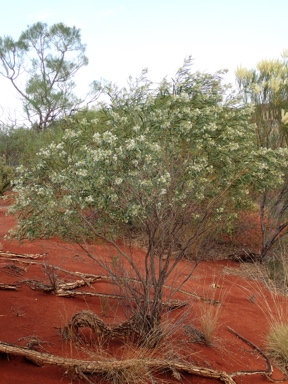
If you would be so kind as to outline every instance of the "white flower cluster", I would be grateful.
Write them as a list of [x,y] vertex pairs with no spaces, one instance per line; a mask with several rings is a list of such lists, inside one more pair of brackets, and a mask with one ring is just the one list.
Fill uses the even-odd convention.
[[[213,213],[219,215],[226,214],[226,207],[232,199],[226,191],[235,186],[243,191],[234,194],[244,199],[249,197],[249,186],[237,176],[248,172],[264,182],[270,170],[274,181],[283,176],[277,167],[277,159],[282,158],[283,164],[287,163],[288,156],[285,151],[276,154],[268,151],[261,153],[253,145],[251,126],[245,121],[245,111],[234,104],[226,104],[217,93],[222,91],[217,89],[217,82],[205,75],[198,74],[183,83],[183,90],[177,94],[166,80],[161,84],[161,93],[156,90],[143,96],[139,96],[146,92],[144,88],[130,96],[128,91],[118,92],[109,107],[101,109],[101,118],[90,121],[82,120],[76,128],[66,129],[61,144],[53,143],[38,153],[38,165],[32,170],[19,169],[15,189],[18,193],[16,208],[20,211],[25,209],[30,213],[29,220],[23,224],[23,231],[27,230],[33,238],[33,226],[42,211],[44,202],[43,224],[39,224],[38,233],[42,230],[46,233],[70,231],[69,224],[80,213],[94,209],[100,217],[93,225],[112,227],[137,218],[137,222],[142,222],[148,216],[153,214],[160,218],[173,208],[175,215],[189,213],[195,220],[201,217],[200,212],[205,212],[210,203],[217,200],[217,207],[213,206]],[[191,204],[196,204],[195,212],[190,210]],[[84,223],[79,218],[78,229]],[[225,204],[218,201],[223,196]],[[250,159],[258,159],[253,164]]]

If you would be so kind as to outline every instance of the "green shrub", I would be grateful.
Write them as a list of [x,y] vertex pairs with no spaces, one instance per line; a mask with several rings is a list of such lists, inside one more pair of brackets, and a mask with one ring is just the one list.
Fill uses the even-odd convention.
[[52,142],[57,142],[61,140],[64,132],[64,122],[60,122],[43,132],[40,133],[32,129],[28,129],[20,127],[18,128],[12,128],[0,131],[0,157],[4,157],[7,165],[15,167],[22,165],[29,167],[33,162],[37,153],[42,147],[46,147]]
[[6,164],[6,162],[4,158],[0,158],[0,195],[4,195],[2,194],[7,191],[11,186],[12,184],[12,180],[14,176],[14,169]]

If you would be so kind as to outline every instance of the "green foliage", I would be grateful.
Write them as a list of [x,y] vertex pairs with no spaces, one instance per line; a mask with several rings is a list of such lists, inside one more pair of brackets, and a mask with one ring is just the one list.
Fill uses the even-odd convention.
[[[64,136],[60,142],[54,142],[39,151],[35,163],[28,169],[19,167],[16,180],[16,201],[12,209],[19,219],[15,236],[21,239],[32,239],[56,236],[78,243],[86,250],[87,254],[109,271],[129,297],[133,297],[134,316],[141,328],[139,342],[143,345],[149,338],[149,345],[153,347],[162,339],[160,325],[164,284],[180,260],[187,255],[189,248],[210,229],[218,225],[220,221],[231,219],[236,209],[247,203],[251,178],[267,176],[266,164],[273,155],[255,152],[254,128],[249,123],[250,109],[239,105],[239,99],[221,84],[221,72],[214,75],[191,72],[190,61],[186,61],[171,83],[164,79],[158,87],[146,79],[146,71],[135,81],[130,80],[128,87],[120,90],[109,83],[103,87],[111,102],[100,106],[93,119],[66,119]],[[146,235],[148,243],[146,256],[136,263],[132,252],[120,250],[116,240],[123,234],[127,237],[135,227]],[[99,260],[88,248],[87,244],[96,238],[103,239],[114,245],[119,256],[119,273]],[[276,173],[272,178],[274,182],[280,176]],[[266,165],[260,169],[259,164]]]
[[[144,77],[122,90],[107,88],[112,104],[102,108],[99,119],[79,123],[71,129],[67,128],[61,143],[51,145],[39,153],[37,164],[32,170],[21,170],[16,188],[20,195],[14,210],[20,211],[19,236],[32,238],[59,234],[74,239],[84,234],[78,228],[89,228],[83,217],[85,210],[95,209],[95,219],[92,224],[94,231],[118,233],[120,227],[127,223],[140,225],[144,230],[148,226],[159,227],[165,216],[168,226],[172,216],[176,215],[190,224],[199,225],[208,217],[216,220],[225,216],[228,207],[234,206],[247,199],[247,192],[243,186],[248,180],[252,152],[253,130],[248,122],[249,110],[238,107],[239,100],[235,97],[223,98],[227,89],[222,87],[220,74],[212,75],[190,72],[189,63],[185,63],[174,82],[163,81],[158,88],[152,91],[151,83]],[[78,229],[72,232],[70,222]]]
[[[179,233],[173,228],[175,235],[171,237],[169,226],[173,221],[184,223],[185,229],[198,228],[193,238],[205,232],[210,226],[231,218],[236,209],[242,208],[250,201],[249,192],[252,185],[256,189],[281,185],[284,172],[288,166],[286,149],[257,148],[254,126],[249,123],[250,109],[240,105],[237,97],[221,84],[221,72],[214,75],[191,72],[188,60],[170,84],[165,78],[157,88],[147,79],[145,71],[134,83],[131,78],[128,88],[120,89],[106,83],[105,90],[110,99],[110,104],[100,105],[98,110],[82,112],[59,123],[65,135],[38,153],[34,167],[29,170],[21,169],[16,187],[19,197],[14,212],[20,212],[19,237],[36,237],[60,235],[73,240],[97,234],[119,235],[120,227],[133,225],[145,231],[155,228],[155,235],[167,231],[175,244],[179,241]],[[86,212],[95,219],[87,223]]]
[[46,146],[53,141],[60,141],[64,131],[61,124],[59,124],[40,133],[32,129],[20,128],[9,129],[0,131],[0,157],[4,157],[7,165],[14,167],[21,165],[28,166],[34,162],[37,153],[41,148]]
[[[77,71],[83,66],[87,65],[88,60],[84,54],[86,48],[81,42],[80,30],[73,27],[69,27],[61,23],[55,24],[50,27],[47,24],[39,22],[27,28],[16,42],[9,35],[0,39],[0,74],[10,80],[12,84],[19,94],[23,102],[24,110],[29,121],[37,126],[39,130],[44,129],[59,116],[64,116],[79,106],[80,102],[72,93],[75,86],[73,78]],[[26,74],[26,83],[25,87],[22,86],[23,80],[23,73]]]
[[253,104],[252,121],[255,123],[256,145],[266,158],[267,154],[270,158],[269,163],[264,160],[262,169],[265,173],[268,172],[272,175],[278,174],[279,178],[277,183],[271,182],[266,176],[260,180],[255,180],[256,189],[261,189],[262,194],[260,198],[260,213],[262,236],[261,260],[263,260],[271,249],[273,245],[277,243],[280,238],[287,234],[288,224],[288,176],[287,172],[288,136],[287,116],[288,108],[288,66],[287,55],[280,60],[264,60],[257,64],[256,69],[249,70],[241,67],[236,71],[237,80],[240,89],[247,103]]
[[10,189],[12,185],[12,181],[14,177],[14,171],[12,167],[7,166],[4,158],[0,158],[0,195],[1,195],[5,194],[3,193]]
[[263,60],[257,64],[256,69],[249,70],[241,67],[237,69],[236,76],[238,84],[245,97],[246,101],[252,103],[254,107],[252,118],[256,125],[256,129],[259,146],[270,148],[279,148],[287,145],[287,118],[286,114],[288,111],[288,62],[286,56],[280,60]]

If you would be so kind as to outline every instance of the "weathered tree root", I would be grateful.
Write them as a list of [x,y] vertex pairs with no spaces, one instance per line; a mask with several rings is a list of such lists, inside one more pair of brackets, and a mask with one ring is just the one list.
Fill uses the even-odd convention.
[[[129,370],[140,366],[152,371],[170,371],[175,378],[180,377],[180,373],[193,375],[218,380],[226,384],[236,384],[233,377],[242,375],[249,375],[264,374],[268,376],[267,378],[274,382],[280,382],[286,379],[276,380],[269,377],[268,372],[263,370],[247,371],[241,371],[230,373],[197,366],[187,363],[164,359],[141,359],[115,360],[94,361],[86,360],[81,360],[56,356],[48,353],[43,353],[0,341],[0,352],[16,356],[22,356],[38,365],[52,365],[61,367],[73,371],[78,374],[83,375],[88,374],[101,376],[113,373],[117,375],[125,373],[125,370]],[[246,338],[239,337],[247,342]]]
[[[88,327],[96,334],[103,336],[106,340],[119,338],[121,339],[128,336],[140,336],[137,326],[137,320],[134,316],[120,324],[115,326],[107,325],[92,311],[80,311],[73,316],[67,326],[60,330],[60,332],[65,339],[78,339],[79,335],[79,328],[84,327]],[[287,376],[279,380],[272,378],[273,368],[269,359],[265,353],[257,346],[239,334],[231,328],[227,327],[228,330],[258,352],[264,359],[268,369],[258,370],[243,370],[227,373],[229,379],[233,380],[233,377],[259,374],[266,376],[271,382],[282,382],[287,380]],[[234,381],[227,381],[227,383],[231,383]],[[159,366],[155,366],[156,369]]]
[[111,328],[104,323],[104,321],[99,318],[94,312],[87,310],[82,311],[78,312],[72,317],[67,326],[59,330],[63,338],[67,340],[72,339],[77,339],[79,335],[79,328],[85,327],[90,328],[93,333],[100,335],[110,337],[111,333]]
[[[88,278],[81,280],[76,280],[71,282],[55,281],[55,284],[47,284],[40,281],[29,279],[27,279],[20,282],[27,284],[31,289],[41,290],[47,293],[52,292],[56,295],[59,296],[67,296],[72,297],[74,292],[70,290],[72,290],[81,287],[89,285],[89,286],[96,281],[99,280],[97,277],[88,277]],[[72,293],[65,294],[65,292],[70,292]]]
[[273,368],[269,358],[268,357],[260,348],[249,340],[242,336],[230,327],[226,326],[228,330],[239,338],[244,342],[254,349],[263,357],[266,362],[267,368],[266,370],[248,371],[244,371],[244,370],[233,372],[229,374],[232,377],[243,375],[252,375],[257,374],[255,373],[261,374],[267,377],[267,379],[274,383],[281,383],[288,380],[288,375],[286,375],[281,379],[276,379],[272,378],[273,370]]
[[12,285],[8,284],[0,283],[0,290],[18,290],[18,286],[16,285]]
[[79,338],[79,329],[84,327],[86,328],[90,328],[93,333],[100,336],[105,340],[120,339],[124,339],[127,337],[133,338],[134,337],[140,336],[140,332],[137,326],[138,324],[138,319],[134,316],[123,322],[114,326],[105,324],[103,320],[99,316],[93,312],[88,310],[85,310],[78,312],[72,317],[67,326],[64,327],[59,330],[63,338],[67,340],[73,339],[76,340]]
[[[271,377],[271,376],[273,373],[273,368],[269,359],[266,355],[260,348],[250,341],[242,336],[230,327],[226,326],[228,330],[239,338],[254,349],[263,357],[266,362],[267,368],[266,370],[258,371],[258,373],[260,373],[266,376]],[[238,372],[230,373],[231,376],[237,376],[243,374],[247,375],[252,374],[250,373],[254,371],[236,371]]]
[[[147,335],[143,337],[143,320],[136,315],[134,315],[119,324],[114,325],[112,324],[106,324],[98,315],[91,311],[87,310],[83,310],[74,314],[68,324],[62,328],[58,329],[61,335],[64,340],[73,340],[77,342],[81,339],[81,335],[79,331],[82,328],[89,328],[96,335],[106,342],[117,339],[120,340],[124,340],[137,341],[137,343],[141,340],[147,340]],[[155,332],[155,337],[162,337]]]
[[20,254],[8,251],[1,251],[0,249],[0,257],[11,258],[11,257],[15,258],[32,259],[37,259],[37,258],[45,256],[45,253],[41,254]]
[[[265,359],[267,366],[267,370],[238,371],[229,373],[212,369],[196,366],[185,362],[163,359],[145,359],[111,360],[97,361],[83,360],[61,357],[21,347],[0,341],[0,352],[17,356],[22,356],[31,361],[37,365],[52,365],[59,366],[67,370],[71,370],[83,378],[88,374],[93,375],[114,375],[118,377],[125,374],[126,370],[136,369],[140,366],[151,372],[160,371],[170,371],[175,378],[181,378],[180,373],[189,374],[218,380],[226,384],[236,384],[233,377],[248,375],[265,375],[270,381],[277,382],[284,382],[288,377],[278,380],[272,378],[273,369],[269,359],[261,349],[232,329],[228,327],[229,331],[233,333],[259,353]],[[97,315],[90,311],[81,311],[73,316],[66,329],[68,336],[78,336],[78,330],[82,327],[89,327],[92,331],[103,334],[110,337],[119,336],[119,333],[133,330],[135,320],[133,317],[120,325],[114,327],[106,325]]]
[[46,353],[39,352],[0,341],[0,352],[16,356],[22,356],[38,365],[52,365],[71,370],[77,373],[96,375],[106,375],[114,372],[115,374],[123,372],[132,368],[136,368],[140,365],[148,370],[170,371],[174,375],[179,372],[218,380],[226,384],[236,384],[232,377],[228,374],[226,372],[200,367],[186,363],[176,362],[172,360],[158,359],[132,359],[116,361],[115,360],[95,361],[80,360],[76,359],[61,357]]
[[141,337],[141,331],[142,329],[139,317],[135,315],[126,320],[119,324],[115,325],[109,325],[104,322],[98,315],[91,311],[87,310],[82,310],[73,315],[71,319],[68,324],[64,327],[59,329],[60,333],[65,340],[69,340],[72,339],[77,340],[79,337],[79,328],[89,328],[94,334],[102,336],[104,340],[119,339],[123,339],[128,338],[132,339]]

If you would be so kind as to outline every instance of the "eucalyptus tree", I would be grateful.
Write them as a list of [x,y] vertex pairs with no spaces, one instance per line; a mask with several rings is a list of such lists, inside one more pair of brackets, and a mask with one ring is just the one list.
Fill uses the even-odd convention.
[[[78,243],[87,254],[109,271],[129,297],[134,297],[131,309],[136,317],[140,333],[139,342],[154,346],[161,337],[161,323],[164,288],[168,278],[177,271],[178,262],[188,256],[190,247],[210,228],[233,215],[233,210],[247,201],[247,190],[254,168],[254,128],[249,124],[250,109],[239,106],[239,100],[221,82],[221,72],[214,75],[192,72],[188,59],[172,81],[165,79],[157,85],[151,83],[144,72],[139,80],[131,81],[127,88],[119,89],[106,83],[106,91],[110,98],[106,105],[102,104],[96,119],[77,122],[69,119],[62,142],[52,144],[40,151],[34,166],[28,169],[20,168],[16,179],[16,201],[12,211],[19,217],[18,226],[14,235],[21,240],[59,236],[67,240]],[[135,258],[133,248],[119,246],[118,238],[122,235],[126,241],[136,228],[147,236],[147,248],[143,259]],[[90,244],[98,238],[116,248],[107,264]]]
[[245,98],[246,102],[253,106],[253,111],[251,117],[255,127],[256,137],[256,146],[265,152],[274,153],[275,159],[274,163],[270,163],[269,167],[263,163],[262,168],[266,168],[266,172],[270,172],[271,180],[275,172],[282,176],[276,184],[268,179],[265,179],[267,183],[261,181],[260,215],[262,238],[262,246],[260,258],[263,260],[276,242],[288,233],[288,180],[287,165],[288,129],[288,52],[284,52],[282,59],[274,60],[263,60],[257,64],[255,69],[248,69],[239,67],[236,72],[237,81],[240,89]]
[[81,41],[80,30],[75,27],[69,27],[61,23],[55,24],[50,27],[45,23],[37,22],[22,32],[18,40],[14,40],[11,36],[0,37],[0,74],[8,79],[22,100],[25,114],[29,121],[41,131],[57,118],[69,114],[73,109],[77,109],[81,101],[73,93],[75,86],[73,79],[78,70],[89,63],[85,53],[85,46]]

